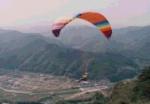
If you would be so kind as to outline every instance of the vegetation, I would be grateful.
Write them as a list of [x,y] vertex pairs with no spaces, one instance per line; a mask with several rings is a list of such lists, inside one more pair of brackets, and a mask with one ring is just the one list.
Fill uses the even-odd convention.
[[0,68],[11,70],[31,71],[33,72],[48,73],[58,75],[65,75],[70,77],[79,78],[80,78],[83,70],[83,61],[87,60],[81,57],[85,55],[93,59],[88,67],[89,75],[90,79],[96,80],[105,79],[109,79],[112,81],[118,81],[126,78],[130,78],[134,77],[137,73],[139,69],[137,63],[132,59],[126,56],[116,52],[97,53],[83,52],[82,55],[80,50],[78,50],[66,47],[58,41],[54,40],[48,39],[38,34],[27,34],[15,31],[11,31],[5,30],[2,32],[0,32]]
[[102,94],[98,93],[94,94],[94,95],[87,99],[79,99],[81,100],[76,99],[66,100],[57,102],[57,104],[150,104],[150,67],[146,67],[137,78],[137,79],[130,80],[126,80],[119,82],[113,87],[112,92],[108,98],[103,96]]
[[56,104],[106,104],[107,100],[108,99],[104,97],[101,93],[98,92],[96,93],[91,97],[86,99],[80,99],[76,100],[78,99],[66,100],[62,100],[57,102]]
[[136,100],[141,99],[139,98],[148,99],[150,98],[150,67],[146,67],[139,76],[138,79],[136,87],[134,88],[135,96]]
[[[149,42],[150,37],[149,32],[150,34],[150,25],[145,27],[131,27],[123,29],[115,30],[114,32],[113,39],[110,40],[109,47],[103,47],[107,50],[103,53],[98,53],[84,52],[81,56],[81,51],[74,49],[66,47],[59,41],[48,39],[38,34],[31,34],[23,33],[15,31],[4,30],[0,30],[0,68],[10,71],[11,70],[30,71],[34,72],[47,73],[58,75],[63,75],[76,78],[80,78],[83,65],[82,63],[84,59],[81,58],[82,55],[87,55],[93,59],[91,63],[88,67],[89,75],[90,79],[97,80],[104,79],[108,79],[114,82],[122,80],[127,78],[131,78],[138,74],[141,68],[142,67],[150,64],[150,46],[149,48],[150,40]],[[69,103],[90,104],[95,103],[100,104],[98,103],[106,104],[104,103],[113,104],[149,104],[150,94],[150,67],[146,67],[142,72],[137,78],[138,79],[122,81],[116,84],[113,89],[112,93],[108,99],[101,95],[97,94],[92,97],[88,99],[60,101],[59,104],[65,102],[65,104]],[[92,47],[91,43],[95,45],[97,41],[95,41],[96,37],[90,37],[91,40],[84,48],[88,50],[95,50],[99,46]],[[15,99],[8,93],[7,97],[11,96],[10,99]],[[26,99],[24,95],[19,97],[22,99]],[[1,95],[5,92],[0,91]],[[2,99],[6,98],[0,97]]]
[[114,88],[111,95],[110,99],[109,104],[149,104],[150,102],[150,67],[146,67],[142,72],[137,78],[136,80],[129,80],[118,83]]

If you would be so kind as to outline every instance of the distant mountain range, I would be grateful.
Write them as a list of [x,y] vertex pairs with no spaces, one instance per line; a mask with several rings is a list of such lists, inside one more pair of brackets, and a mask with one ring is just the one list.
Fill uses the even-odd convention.
[[61,32],[63,33],[61,37],[63,43],[72,48],[78,49],[90,52],[101,53],[113,53],[121,55],[129,58],[134,60],[137,64],[140,64],[140,66],[143,66],[150,63],[150,54],[149,56],[150,50],[150,46],[149,48],[150,43],[149,38],[150,40],[150,26],[140,27],[131,27],[116,29],[113,30],[113,33],[111,38],[107,40],[103,35],[101,32],[100,34],[98,30],[93,27],[85,25],[80,26],[82,27],[75,27],[66,28],[65,31]]
[[123,79],[132,77],[137,74],[138,71],[144,66],[150,64],[150,46],[149,48],[150,40],[149,42],[150,36],[150,29],[149,31],[150,26],[140,27],[131,27],[113,30],[113,37],[109,40],[105,39],[103,35],[99,35],[99,32],[93,27],[85,26],[81,26],[79,30],[78,27],[70,27],[62,31],[62,35],[59,40],[57,39],[45,37],[40,34],[36,33],[22,33],[17,31],[7,30],[0,29],[0,68],[11,70],[19,70],[36,72],[49,73],[57,75],[65,75],[71,77],[78,78],[81,76],[83,69],[83,64],[88,58],[93,59],[88,66],[89,74],[90,79],[98,80],[99,79],[110,79],[111,81],[115,81]]

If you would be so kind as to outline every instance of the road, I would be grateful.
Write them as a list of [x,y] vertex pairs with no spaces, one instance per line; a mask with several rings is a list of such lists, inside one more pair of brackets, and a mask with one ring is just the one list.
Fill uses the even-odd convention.
[[0,86],[0,90],[2,90],[6,92],[14,93],[23,94],[35,94],[29,91],[25,91],[15,90],[11,90],[1,87]]

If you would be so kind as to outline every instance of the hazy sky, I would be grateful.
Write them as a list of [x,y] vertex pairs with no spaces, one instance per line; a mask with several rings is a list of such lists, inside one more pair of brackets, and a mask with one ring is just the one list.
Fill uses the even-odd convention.
[[122,26],[139,25],[150,25],[150,0],[0,0],[0,26],[14,26],[27,25],[37,23],[48,22],[53,21],[58,18],[60,17],[67,16],[72,16],[80,12],[87,11],[95,11],[103,13],[114,27]]

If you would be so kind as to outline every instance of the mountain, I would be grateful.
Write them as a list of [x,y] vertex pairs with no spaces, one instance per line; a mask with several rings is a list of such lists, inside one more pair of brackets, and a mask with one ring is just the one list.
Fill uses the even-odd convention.
[[108,93],[107,96],[103,94],[101,93],[103,92],[98,92],[98,91],[93,94],[93,92],[90,92],[83,95],[78,98],[63,100],[57,102],[57,104],[150,104],[150,98],[149,100],[150,94],[149,96],[150,90],[149,88],[150,84],[150,67],[146,68],[142,71],[142,72],[136,79],[124,80],[115,84],[112,88],[111,88],[105,93]]
[[52,39],[43,36],[39,34],[33,33],[22,33],[17,31],[7,30],[0,30],[0,68],[11,70],[30,71],[35,72],[48,73],[58,75],[63,75],[71,77],[77,78],[81,77],[82,71],[84,70],[84,66],[90,58],[91,62],[87,66],[87,68],[89,72],[89,78],[92,79],[96,80],[103,79],[110,79],[111,81],[115,81],[120,80],[126,78],[130,78],[136,75],[138,71],[137,64],[130,58],[117,53],[109,52],[94,53],[90,52],[84,52],[80,50],[72,48],[66,47],[60,40]]
[[[120,47],[122,44],[122,49],[120,51],[122,52],[124,51],[128,54],[132,52],[133,52],[132,55],[134,54],[136,56],[142,55],[143,52],[143,56],[142,57],[147,57],[145,58],[150,59],[149,55],[146,53],[149,53],[150,49],[148,46],[148,45],[150,42],[149,43],[150,33],[150,29],[149,31],[150,26],[145,26],[147,27],[132,27],[124,28],[117,30],[115,30],[113,34],[115,35],[113,36],[111,41],[113,46],[113,42],[114,44],[115,42],[120,44]],[[119,48],[117,47],[115,48],[113,49],[115,49]],[[145,53],[145,56],[144,55]]]
[[37,22],[33,24],[26,24],[17,26],[9,27],[10,26],[5,27],[6,29],[11,30],[15,30],[25,33],[23,32],[34,33],[39,33],[44,36],[53,38],[54,39],[55,38],[52,33],[50,28],[52,24],[51,25],[52,21],[39,21],[41,22]]
[[[149,46],[150,42],[149,40],[150,36],[150,29],[149,31],[150,26],[146,26],[142,27],[131,26],[126,28],[114,29],[112,26],[113,32],[111,39],[107,40],[103,35],[103,34],[98,31],[94,26],[89,23],[88,22],[76,19],[77,20],[75,20],[69,24],[62,30],[61,35],[59,38],[62,42],[64,44],[68,47],[75,48],[73,49],[78,49],[90,52],[102,52],[100,53],[109,52],[117,53],[134,58],[137,63],[144,63],[144,64],[140,66],[144,66],[150,58],[149,55],[150,50]],[[29,26],[24,29],[19,29],[23,31],[37,32],[43,34],[52,38],[54,38],[51,32],[49,27],[51,26],[50,22],[46,22],[45,20],[45,22],[34,25]],[[22,27],[18,27],[16,28],[20,28]]]
[[[140,27],[130,27],[117,29],[113,29],[112,37],[110,39],[106,39],[103,34],[98,31],[95,27],[90,25],[90,24],[81,23],[80,25],[77,25],[76,22],[72,22],[72,23],[65,27],[64,30],[63,29],[60,37],[65,44],[73,48],[77,48],[86,51],[98,52],[104,50],[110,52],[110,50],[114,52],[133,51],[142,51],[141,48],[147,48],[147,50],[150,50],[147,46],[149,44],[150,30],[149,31],[150,26]],[[119,47],[119,51],[118,49]]]
[[81,24],[76,26],[75,23],[73,23],[66,27],[62,33],[61,37],[62,42],[68,46],[69,47],[81,50],[88,52],[105,53],[113,53],[121,55],[129,58],[134,60],[134,62],[138,64],[141,68],[146,65],[150,63],[150,54],[149,56],[150,50],[150,46],[149,48],[150,40],[149,42],[150,36],[150,29],[149,31],[150,26],[138,27],[130,27],[117,29],[113,29],[112,37],[110,39],[106,39],[103,35],[103,34],[98,31],[93,27],[90,25],[85,24]]
[[127,58],[131,58],[135,61],[134,62],[138,64],[140,68],[141,68],[150,64],[150,54],[149,56],[150,50],[150,46],[149,48],[150,40],[149,42],[150,36],[150,29],[149,31],[150,26],[147,26],[143,27],[132,27],[124,28],[114,31],[114,37],[112,37],[112,39],[108,48],[108,51],[115,52],[123,55],[124,56],[129,57]]
[[150,91],[149,87],[150,85],[149,81],[150,83],[150,67],[146,67],[148,68],[145,68],[142,72],[137,78],[137,79],[123,81],[116,84],[112,90],[112,95],[111,93],[109,104],[149,104],[150,102],[149,95]]

